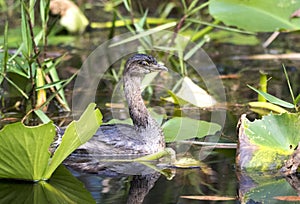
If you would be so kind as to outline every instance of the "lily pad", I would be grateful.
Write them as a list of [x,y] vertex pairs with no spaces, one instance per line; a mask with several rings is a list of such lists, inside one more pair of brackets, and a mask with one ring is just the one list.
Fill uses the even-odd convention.
[[213,135],[217,132],[221,130],[221,126],[218,124],[210,122],[198,120],[193,119],[185,117],[176,117],[169,120],[165,123],[162,126],[165,137],[166,142],[171,142],[188,139],[195,138],[202,138],[205,136],[209,135]]
[[26,127],[20,122],[11,124],[4,127],[0,132],[0,178],[8,178],[15,179],[32,180],[36,181],[42,179],[45,169],[48,165],[48,161],[50,157],[50,153],[48,149],[54,138],[55,134],[55,128],[51,121],[47,124],[33,127]]
[[299,184],[299,180],[296,175],[293,175],[289,178],[279,178],[277,174],[268,173],[254,172],[239,172],[238,175],[239,182],[240,202],[243,203],[283,203],[278,201],[278,197],[289,197],[296,196],[298,192],[295,187]]
[[94,199],[81,182],[74,177],[63,165],[60,165],[54,173],[49,181],[40,181],[36,183],[24,182],[0,181],[0,203],[39,203],[95,203]]
[[270,1],[252,0],[243,1],[239,0],[211,0],[209,4],[209,11],[212,16],[217,19],[220,20],[229,26],[235,26],[239,28],[244,29],[248,31],[259,32],[272,32],[282,30],[291,31],[300,29],[300,18],[291,18],[291,16],[296,10],[300,8],[300,2],[292,0],[274,0]]
[[5,126],[0,132],[0,178],[16,179],[37,181],[49,179],[55,170],[69,154],[70,154],[78,147],[92,137],[102,122],[102,115],[98,109],[95,110],[95,104],[90,104],[86,110],[78,121],[74,121],[67,127],[61,143],[54,153],[52,158],[49,151],[50,146],[53,141],[56,134],[55,127],[52,122],[42,125],[31,127],[33,126],[26,126],[19,122]]
[[292,154],[300,139],[299,131],[300,123],[300,114],[285,113],[278,115],[271,114],[263,117],[263,119],[250,122],[244,114],[241,118],[241,124],[239,130],[239,145],[237,157],[237,163],[240,168],[248,171],[253,170],[265,171],[272,170],[277,170],[283,166],[285,160]]

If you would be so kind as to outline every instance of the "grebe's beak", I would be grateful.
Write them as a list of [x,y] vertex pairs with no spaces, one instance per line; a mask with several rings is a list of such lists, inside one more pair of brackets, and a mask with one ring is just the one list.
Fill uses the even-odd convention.
[[152,72],[167,71],[168,71],[168,68],[161,64],[156,63],[158,64],[153,64],[150,66],[149,67],[150,71]]

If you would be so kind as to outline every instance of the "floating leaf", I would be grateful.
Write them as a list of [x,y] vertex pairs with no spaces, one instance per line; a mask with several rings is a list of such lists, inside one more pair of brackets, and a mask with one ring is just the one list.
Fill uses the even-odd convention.
[[49,179],[56,168],[60,165],[62,161],[78,147],[92,137],[100,125],[101,123],[102,115],[98,109],[94,110],[96,104],[90,104],[79,120],[75,122],[74,121],[67,127],[61,143],[51,159],[49,150],[50,146],[53,141],[56,134],[55,127],[52,122],[42,125],[32,127],[24,126],[21,122],[7,125],[0,131],[0,178],[19,179],[36,181]]
[[277,201],[276,202],[276,197],[287,196],[296,196],[297,193],[290,184],[299,185],[299,180],[297,183],[296,179],[291,182],[288,180],[293,180],[290,178],[278,178],[278,175],[270,173],[265,173],[260,172],[254,173],[243,172],[238,175],[240,188],[240,202],[243,203],[282,203]]
[[290,17],[296,10],[300,8],[300,1],[288,0],[283,1],[281,0],[266,1],[256,0],[247,1],[235,0],[211,0],[209,6],[209,11],[212,16],[216,19],[223,21],[226,25],[231,26],[235,26],[239,28],[244,29],[248,31],[259,32],[272,32],[280,30],[286,30],[291,31],[300,29],[300,18],[295,18],[291,19]]
[[27,180],[31,180],[36,181],[41,179],[47,166],[48,166],[48,161],[50,157],[50,153],[48,149],[53,140],[56,133],[55,131],[55,127],[51,122],[47,124],[42,125],[33,127],[26,127],[20,122],[17,123],[11,124],[4,127],[0,132],[0,178],[20,179]]
[[90,193],[85,189],[83,184],[78,180],[61,164],[54,173],[50,181],[49,182],[41,181],[36,183],[24,182],[6,182],[4,181],[0,182],[0,202],[3,203],[95,203],[95,202]]
[[181,105],[183,105],[189,103],[184,100],[176,96],[177,95],[170,90],[167,91],[168,93],[171,97],[162,98],[162,100],[164,100],[170,102],[174,104]]
[[171,94],[172,98],[166,98],[164,99],[175,103],[183,104],[184,102],[185,101],[190,103],[198,107],[210,107],[216,104],[216,100],[211,96],[203,89],[196,84],[188,77],[184,77],[182,81],[181,86],[178,92],[172,93],[174,92],[168,92]]
[[276,170],[282,167],[285,160],[292,154],[300,139],[299,131],[300,123],[300,115],[298,114],[284,113],[280,115],[275,115],[271,114],[253,122],[248,121],[244,114],[241,118],[241,125],[239,129],[239,146],[237,160],[237,164],[241,169],[252,170],[261,170],[265,171],[270,170]]
[[197,120],[185,117],[176,117],[169,120],[165,123],[162,126],[165,137],[166,142],[171,142],[188,139],[195,138],[201,138],[208,135],[214,135],[216,132],[221,130],[221,126],[215,123],[205,121]]

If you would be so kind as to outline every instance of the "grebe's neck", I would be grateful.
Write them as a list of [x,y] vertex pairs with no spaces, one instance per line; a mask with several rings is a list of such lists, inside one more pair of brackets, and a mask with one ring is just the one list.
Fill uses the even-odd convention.
[[134,125],[137,130],[142,129],[144,129],[148,127],[150,120],[152,120],[148,111],[143,101],[141,89],[141,85],[142,77],[140,76],[129,76],[131,75],[125,73],[124,76],[123,80],[124,90],[125,95],[128,105],[129,109],[129,113]]

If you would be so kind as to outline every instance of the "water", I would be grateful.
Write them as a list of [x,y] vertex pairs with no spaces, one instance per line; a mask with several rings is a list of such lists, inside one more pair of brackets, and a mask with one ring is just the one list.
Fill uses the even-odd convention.
[[[32,183],[28,182],[0,181],[0,203],[44,203],[49,202],[58,203],[62,202],[89,203],[125,203],[130,199],[138,202],[149,203],[216,203],[210,200],[215,196],[220,196],[237,199],[232,201],[222,201],[222,203],[237,203],[242,199],[262,200],[268,203],[281,203],[281,201],[275,200],[275,196],[297,195],[297,186],[299,182],[297,177],[283,178],[278,175],[257,173],[253,175],[241,174],[235,169],[235,149],[216,149],[203,159],[200,154],[201,147],[193,146],[182,155],[178,155],[178,159],[186,156],[200,159],[203,163],[202,168],[181,168],[169,167],[163,170],[168,176],[160,174],[152,169],[142,170],[136,175],[127,175],[123,172],[120,174],[113,171],[104,171],[99,174],[83,173],[70,169],[58,170],[49,182]],[[248,88],[247,84],[257,86],[259,82],[259,70],[265,70],[272,79],[269,82],[269,92],[283,99],[290,101],[289,93],[281,67],[283,62],[288,69],[294,90],[299,90],[299,60],[232,60],[234,56],[248,55],[272,52],[279,47],[284,50],[297,51],[296,43],[286,45],[287,37],[295,41],[300,40],[295,34],[279,36],[278,44],[272,44],[268,50],[260,47],[236,46],[225,44],[219,44],[209,43],[205,45],[204,49],[216,65],[220,73],[226,77],[222,79],[226,92],[227,104],[221,104],[220,110],[226,111],[226,120],[220,141],[233,143],[237,142],[236,127],[239,116],[243,113],[248,113],[251,117],[257,116],[251,112],[245,103],[256,100],[256,94]],[[76,47],[62,47],[60,51],[64,53],[67,49],[71,50],[67,60],[60,65],[59,72],[63,78],[67,78],[72,73],[81,67],[83,61],[97,45],[101,44],[102,40],[99,36],[107,36],[108,31],[99,31],[77,38]],[[111,93],[116,83],[108,76],[99,84],[98,103],[106,121],[114,116],[124,117],[127,108],[121,108],[112,110],[104,106],[110,101]],[[188,111],[191,116],[198,117],[200,112],[200,119],[209,119],[212,110],[206,109],[189,108],[185,110],[178,110],[157,101],[159,97],[153,98],[149,97],[150,106],[163,106],[167,113],[172,113],[176,111]],[[197,196],[209,195],[214,196],[200,201],[181,197],[190,195]],[[63,117],[52,117],[63,126],[68,122]],[[72,91],[66,93],[71,101]],[[260,36],[262,40],[268,36]],[[67,88],[72,89],[72,84]],[[56,52],[59,48],[53,48]],[[228,77],[230,73],[233,77]],[[193,74],[193,79],[197,78]],[[52,115],[60,115],[55,113]]]
[[[112,173],[94,174],[84,174],[73,171],[73,175],[83,182],[97,203],[126,203],[138,190],[139,194],[136,203],[142,202],[145,203],[215,203],[211,199],[221,196],[224,198],[219,198],[222,203],[237,203],[251,200],[260,200],[273,203],[280,202],[274,198],[278,195],[295,195],[297,194],[287,180],[276,174],[270,174],[242,175],[236,171],[235,164],[235,149],[216,149],[210,153],[208,157],[201,161],[205,164],[205,168],[172,168],[167,171],[172,172],[172,179],[168,179],[165,175],[147,175],[151,178],[148,182],[146,176],[136,175],[121,175]],[[259,70],[265,70],[272,79],[269,82],[269,92],[276,95],[281,98],[289,100],[289,95],[284,76],[282,71],[281,64],[284,63],[288,69],[292,81],[297,81],[299,74],[297,67],[300,65],[298,61],[283,60],[280,62],[272,60],[268,61],[235,60],[231,60],[232,57],[238,55],[249,55],[254,54],[258,50],[242,47],[237,49],[236,46],[224,45],[220,46],[216,49],[211,47],[207,48],[209,54],[221,73],[228,77],[231,73],[233,77],[224,78],[223,82],[226,90],[227,104],[222,104],[219,110],[226,110],[226,119],[221,139],[222,142],[237,142],[236,131],[236,125],[240,115],[247,112],[252,119],[257,116],[251,112],[245,103],[257,100],[257,95],[246,86],[247,84],[257,86],[259,79]],[[99,103],[106,120],[118,116],[122,118],[126,112],[126,108],[115,109],[103,108],[107,102],[109,102],[110,92],[113,86],[105,81],[104,86],[99,93]],[[151,99],[149,106],[162,106],[167,113],[174,112],[173,107],[166,107],[164,104],[158,103],[156,99]],[[196,159],[202,157],[199,154],[199,146],[191,149],[183,156],[191,156]],[[209,119],[212,110],[207,109],[205,110],[200,110],[201,119]],[[195,108],[188,108],[187,110],[192,117],[198,117],[199,109]],[[193,200],[181,197],[190,195],[197,196],[209,195],[213,197],[195,197]],[[285,189],[282,194],[279,188],[271,190],[273,185],[277,185]],[[225,202],[225,198],[235,199]],[[213,58],[216,52],[221,53]],[[298,83],[294,83],[296,88]],[[196,198],[202,199],[197,201]],[[231,52],[227,52],[228,48]]]

